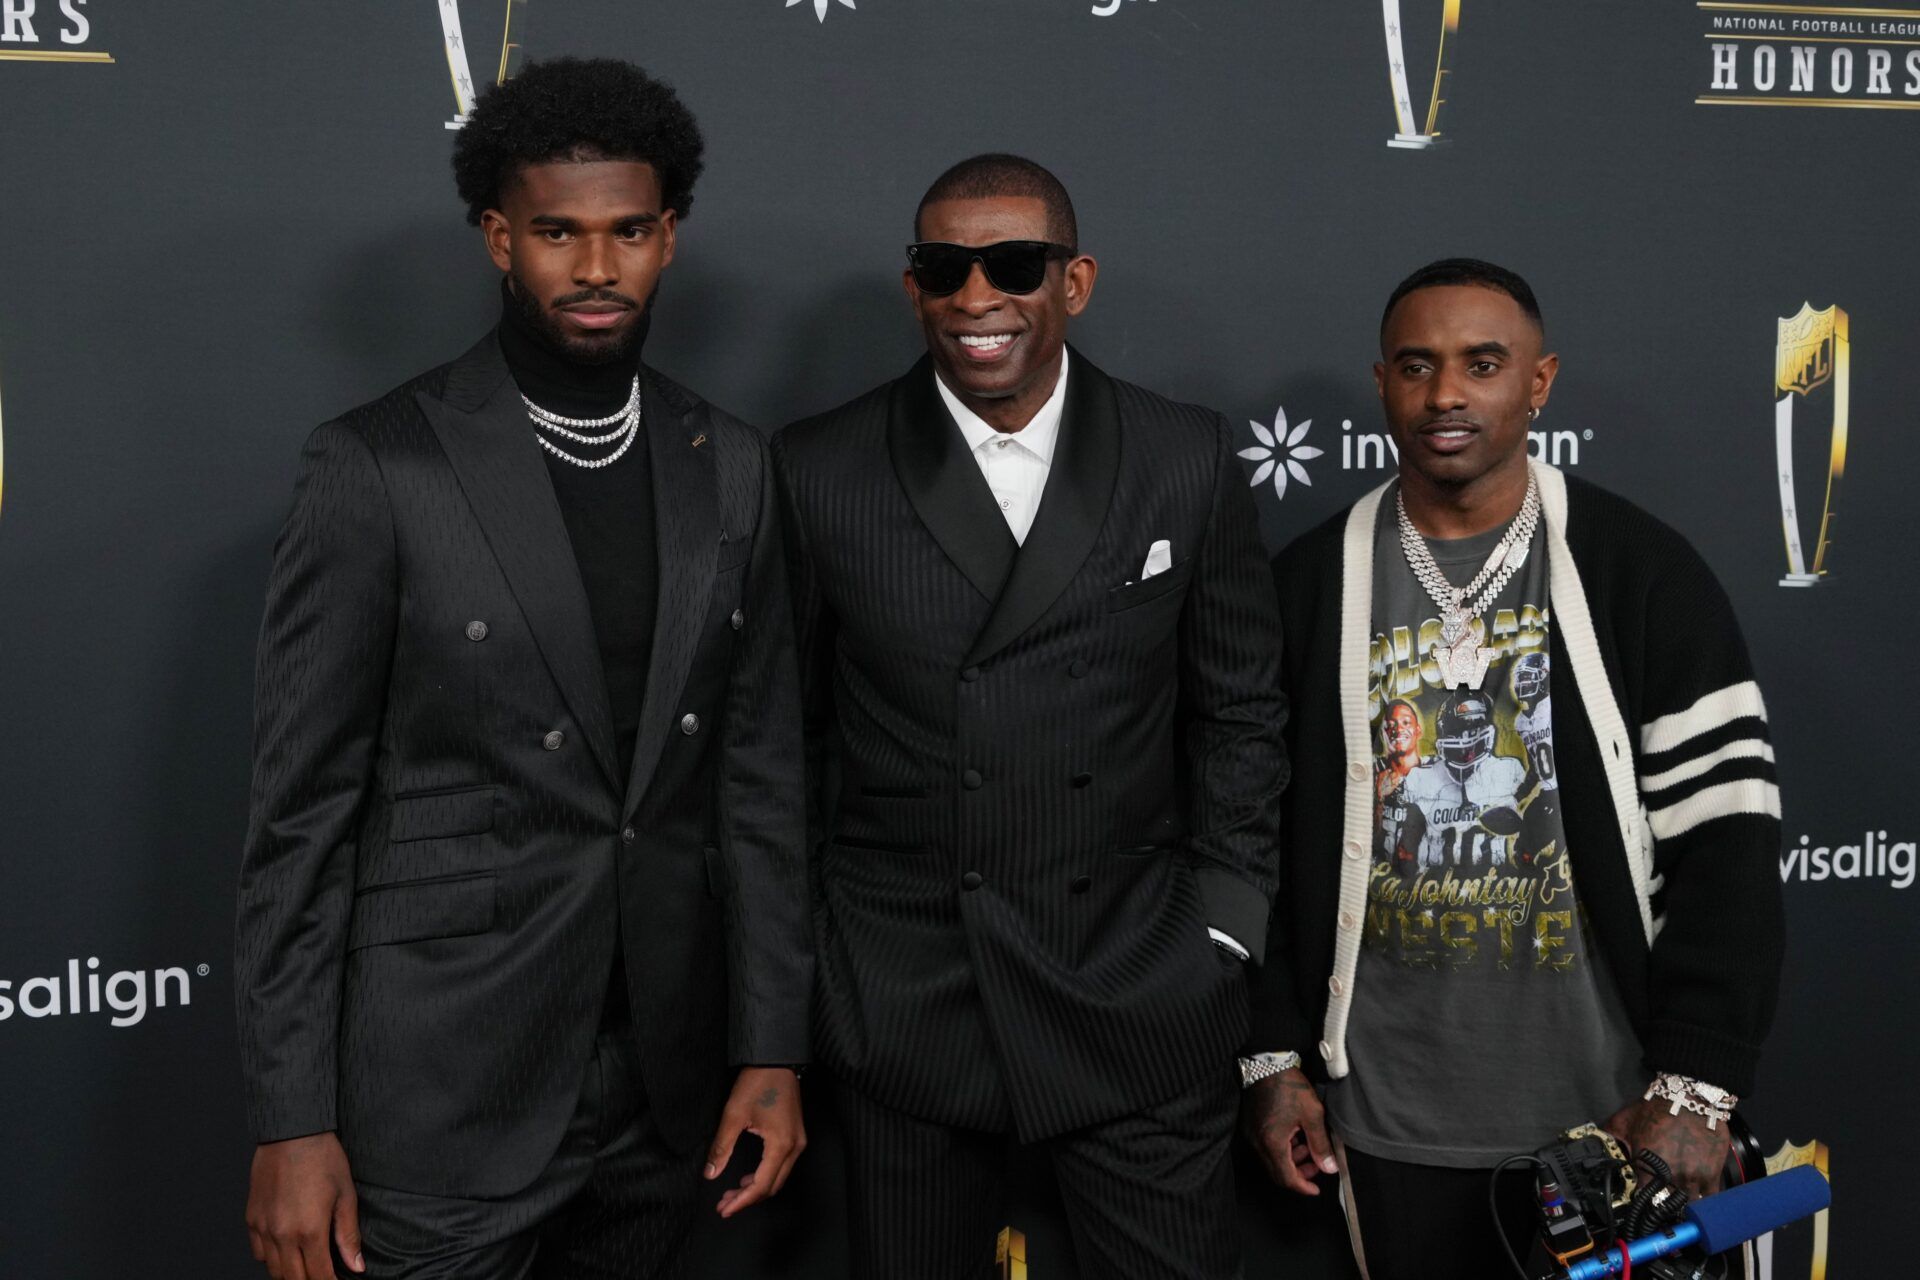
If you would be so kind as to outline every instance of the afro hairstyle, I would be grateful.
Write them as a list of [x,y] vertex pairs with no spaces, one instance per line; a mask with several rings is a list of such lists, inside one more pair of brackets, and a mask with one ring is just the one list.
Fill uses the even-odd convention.
[[528,64],[518,75],[484,92],[457,138],[452,160],[458,194],[468,206],[467,221],[478,226],[486,210],[499,207],[502,193],[525,167],[546,163],[627,160],[649,163],[659,176],[664,206],[683,219],[690,212],[693,188],[704,167],[704,142],[695,118],[667,83],[622,60],[562,58]]

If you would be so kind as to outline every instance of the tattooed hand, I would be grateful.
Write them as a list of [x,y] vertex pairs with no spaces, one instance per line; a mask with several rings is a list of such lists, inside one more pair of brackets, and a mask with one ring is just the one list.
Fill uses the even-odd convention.
[[1657,1098],[1630,1102],[1606,1121],[1603,1127],[1621,1141],[1631,1154],[1643,1148],[1651,1150],[1671,1167],[1676,1183],[1693,1199],[1720,1191],[1723,1171],[1730,1147],[1729,1128],[1724,1124],[1709,1130],[1707,1118],[1684,1109],[1673,1115],[1670,1101]]
[[725,1169],[742,1132],[756,1134],[763,1142],[763,1152],[757,1168],[720,1196],[717,1209],[724,1219],[781,1190],[806,1145],[798,1077],[788,1068],[748,1067],[739,1071],[708,1154],[705,1176],[709,1181],[718,1178]]
[[1261,1158],[1272,1180],[1297,1194],[1313,1196],[1321,1192],[1311,1179],[1321,1173],[1334,1174],[1338,1168],[1326,1130],[1323,1107],[1315,1087],[1302,1070],[1297,1067],[1271,1076],[1242,1091],[1241,1124],[1243,1134]]

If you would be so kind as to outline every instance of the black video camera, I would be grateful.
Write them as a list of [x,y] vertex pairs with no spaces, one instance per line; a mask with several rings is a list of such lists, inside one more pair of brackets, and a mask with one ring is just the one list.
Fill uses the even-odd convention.
[[[1537,1171],[1532,1194],[1538,1227],[1526,1264],[1516,1270],[1528,1280],[1560,1280],[1569,1265],[1628,1241],[1651,1235],[1679,1223],[1690,1198],[1674,1182],[1671,1169],[1652,1151],[1629,1153],[1613,1135],[1591,1123],[1564,1133],[1557,1142],[1502,1165],[1531,1161]],[[1635,1280],[1738,1280],[1746,1271],[1738,1251],[1710,1258],[1696,1248],[1633,1267]],[[1732,1188],[1766,1176],[1764,1158],[1750,1129],[1737,1115],[1729,1120],[1731,1145],[1722,1185]]]

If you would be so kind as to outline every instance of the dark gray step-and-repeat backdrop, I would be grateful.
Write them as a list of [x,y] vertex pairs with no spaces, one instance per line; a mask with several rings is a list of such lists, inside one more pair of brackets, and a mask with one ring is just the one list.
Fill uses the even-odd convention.
[[[1077,196],[1086,245],[1104,266],[1082,346],[1113,373],[1225,410],[1243,433],[1247,473],[1275,548],[1381,480],[1392,463],[1369,378],[1380,305],[1397,278],[1429,258],[1472,253],[1532,278],[1564,368],[1535,447],[1555,463],[1630,495],[1692,537],[1724,579],[1747,625],[1770,700],[1785,801],[1790,970],[1761,1085],[1748,1111],[1770,1154],[1827,1163],[1840,1204],[1775,1244],[1772,1275],[1901,1274],[1903,1156],[1916,1131],[1907,1082],[1920,1028],[1895,983],[1918,964],[1909,643],[1916,642],[1910,495],[1920,448],[1920,9],[1677,0],[383,0],[381,4],[0,0],[0,1274],[10,1280],[255,1275],[240,1223],[249,1148],[242,1124],[231,1007],[230,910],[247,787],[250,664],[271,538],[286,509],[297,451],[308,429],[462,349],[489,324],[496,302],[478,237],[463,224],[446,163],[461,94],[448,59],[445,10],[464,27],[453,62],[484,84],[500,73],[503,39],[530,55],[619,54],[671,79],[698,113],[711,141],[709,172],[667,278],[652,346],[654,361],[768,429],[894,376],[917,342],[898,288],[913,202],[947,163],[986,148],[1027,152],[1056,169]],[[708,1237],[712,1274],[834,1276],[845,1273],[832,1118],[782,1199]],[[1341,1227],[1328,1202],[1283,1205],[1248,1169],[1243,1188],[1253,1276],[1340,1275]],[[1076,1274],[1044,1169],[1016,1170],[1029,1273],[1038,1280]]]

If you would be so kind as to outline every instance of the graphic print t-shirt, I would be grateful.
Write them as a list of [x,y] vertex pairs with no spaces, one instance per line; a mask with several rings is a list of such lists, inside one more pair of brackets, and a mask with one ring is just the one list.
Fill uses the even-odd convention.
[[[1390,493],[1376,525],[1369,682],[1376,802],[1369,885],[1347,1042],[1351,1073],[1329,1090],[1329,1106],[1345,1143],[1371,1155],[1413,1163],[1475,1169],[1539,1147],[1561,1130],[1606,1117],[1645,1088],[1640,1049],[1579,903],[1562,816],[1553,742],[1547,553],[1538,529],[1523,564],[1473,625],[1493,659],[1478,688],[1447,688],[1432,653],[1440,637],[1439,610],[1406,563]],[[1427,543],[1448,581],[1463,586],[1478,572],[1506,530],[1502,527],[1472,538]]]

